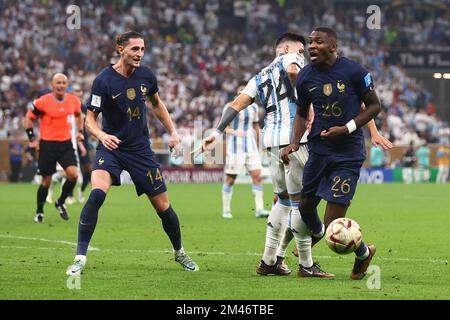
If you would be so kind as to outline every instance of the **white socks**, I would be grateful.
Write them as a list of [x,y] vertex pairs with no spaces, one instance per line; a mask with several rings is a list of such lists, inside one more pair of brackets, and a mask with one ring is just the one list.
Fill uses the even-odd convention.
[[253,184],[252,186],[253,194],[255,201],[255,208],[257,213],[263,210],[264,209],[263,198],[263,189],[262,185],[257,185]]
[[313,265],[313,261],[311,251],[311,233],[308,227],[301,218],[301,216],[298,207],[293,207],[291,214],[291,228],[293,232],[298,250],[299,254],[299,263],[304,267],[308,268]]
[[267,265],[271,266],[275,264],[276,260],[276,253],[282,237],[285,231],[287,224],[287,220],[289,213],[291,209],[290,205],[285,205],[281,203],[280,198],[279,200],[273,207],[270,213],[267,221],[266,238],[264,254],[262,259]]
[[289,227],[286,227],[285,231],[282,238],[281,242],[277,250],[277,251],[276,255],[284,258],[286,254],[286,251],[290,243],[293,238],[294,237],[292,232]]
[[231,212],[231,205],[232,191],[233,187],[223,183],[222,194],[223,212]]
[[76,261],[79,260],[84,264],[86,263],[86,256],[84,255],[76,255],[74,260]]

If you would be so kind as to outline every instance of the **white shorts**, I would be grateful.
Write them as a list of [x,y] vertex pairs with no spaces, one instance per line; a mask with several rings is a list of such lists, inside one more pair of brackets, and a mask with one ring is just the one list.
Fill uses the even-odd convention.
[[290,195],[299,195],[303,187],[302,180],[304,167],[309,155],[308,149],[306,144],[301,144],[298,151],[289,155],[290,161],[288,165],[284,164],[281,158],[281,153],[284,148],[276,148],[276,147],[268,149],[268,154],[270,162],[270,170],[272,181],[274,194],[287,193]]
[[234,175],[238,175],[243,173],[244,167],[249,172],[256,170],[262,170],[261,157],[258,151],[252,152],[239,154],[235,154],[227,153],[226,157],[225,174]]

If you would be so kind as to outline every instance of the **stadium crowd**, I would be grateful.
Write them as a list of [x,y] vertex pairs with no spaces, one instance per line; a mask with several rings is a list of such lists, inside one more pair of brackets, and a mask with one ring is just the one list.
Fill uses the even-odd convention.
[[[147,53],[144,57],[144,65],[150,66],[157,76],[162,95],[183,137],[189,140],[195,120],[201,121],[204,129],[212,127],[220,117],[224,104],[232,98],[239,81],[250,79],[254,73],[272,60],[274,39],[282,32],[292,30],[308,34],[317,25],[333,26],[338,32],[341,54],[360,61],[371,70],[384,108],[377,120],[378,127],[397,145],[406,145],[448,141],[450,133],[449,125],[438,116],[430,94],[416,79],[408,77],[400,66],[386,64],[387,49],[393,47],[450,46],[449,16],[444,14],[430,15],[416,11],[404,16],[399,10],[390,10],[382,30],[369,30],[366,26],[366,5],[355,3],[340,5],[338,0],[333,1],[319,0],[313,2],[288,0],[245,1],[221,0],[180,0],[158,1],[144,0],[78,1],[81,9],[81,30],[71,30],[65,25],[69,15],[65,10],[70,1],[32,0],[20,1],[6,0],[0,2],[0,52],[2,59],[0,66],[0,138],[15,137],[17,132],[23,133],[22,119],[32,100],[48,90],[50,76],[58,71],[68,74],[70,82],[82,85],[87,100],[94,75],[109,63],[118,58],[111,40],[117,34],[133,28],[146,36]],[[153,140],[165,137],[163,128],[152,115],[149,115],[149,126]],[[413,24],[401,23],[406,19],[420,21]]]

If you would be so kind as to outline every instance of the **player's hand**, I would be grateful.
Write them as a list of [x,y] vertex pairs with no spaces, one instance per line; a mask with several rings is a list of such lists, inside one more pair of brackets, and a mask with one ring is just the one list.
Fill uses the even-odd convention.
[[289,154],[290,154],[299,150],[300,145],[298,144],[290,144],[282,150],[281,155],[281,156],[283,163],[288,164],[290,163]]
[[182,155],[181,140],[177,133],[170,135],[169,146],[169,147],[172,157],[177,158]]
[[84,137],[83,133],[79,131],[77,134],[76,138],[77,142],[81,142],[84,141]]
[[30,149],[33,149],[38,150],[39,148],[39,142],[36,138],[34,141],[30,142],[29,141],[29,145]]
[[37,152],[39,149],[39,142],[38,140],[34,140],[34,141],[29,143],[29,160],[32,161],[36,160],[37,158]]
[[99,138],[104,147],[111,151],[118,148],[119,145],[122,141],[115,136],[106,134],[107,133],[103,133]]
[[336,127],[332,127],[326,130],[323,130],[320,134],[321,138],[325,140],[331,140],[340,137],[345,136],[349,134],[347,126],[334,126]]
[[209,151],[213,150],[217,143],[217,136],[221,133],[217,130],[214,130],[209,136],[202,140],[202,145],[195,149],[190,153],[195,157],[199,156],[201,154],[205,151]]
[[378,134],[371,137],[371,141],[374,146],[377,147],[381,147],[385,150],[391,149],[393,147],[393,143],[389,140],[383,136],[379,134]]

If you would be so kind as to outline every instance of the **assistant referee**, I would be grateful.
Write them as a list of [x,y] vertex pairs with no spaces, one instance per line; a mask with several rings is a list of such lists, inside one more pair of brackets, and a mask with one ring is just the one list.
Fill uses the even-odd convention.
[[[76,120],[77,132],[77,140],[82,142],[83,138],[82,132],[83,122],[81,110],[81,102],[77,96],[67,93],[68,81],[67,76],[58,72],[52,78],[51,84],[52,88],[52,92],[48,93],[33,101],[33,108],[27,112],[25,119],[25,124],[26,132],[30,142],[30,148],[35,148],[39,154],[38,164],[39,174],[42,175],[42,181],[37,192],[37,208],[34,220],[36,222],[42,223],[44,219],[44,206],[51,180],[52,175],[56,172],[56,165],[57,161],[65,171],[67,179],[63,186],[59,199],[55,202],[55,206],[64,220],[68,220],[69,216],[64,203],[68,195],[73,191],[78,177],[77,162],[74,149],[71,140],[71,128],[68,119],[68,115],[74,115]],[[40,140],[36,139],[33,129],[34,123],[39,117],[40,121]]]

